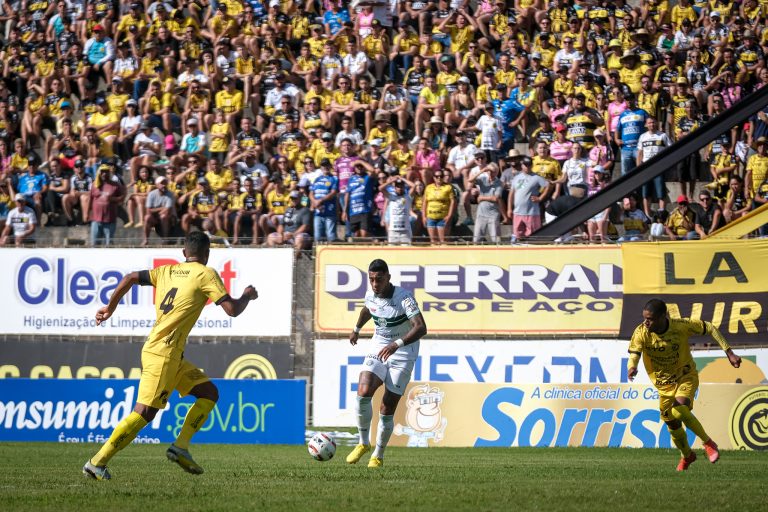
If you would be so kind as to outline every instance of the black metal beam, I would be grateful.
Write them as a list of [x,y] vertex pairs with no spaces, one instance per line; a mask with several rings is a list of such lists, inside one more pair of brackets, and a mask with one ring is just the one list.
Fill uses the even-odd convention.
[[582,224],[592,217],[673,167],[685,157],[702,148],[717,137],[761,110],[768,105],[768,85],[754,92],[718,116],[651,159],[638,166],[632,171],[617,179],[608,187],[589,198],[579,203],[567,212],[533,233],[534,238],[554,238],[562,235]]

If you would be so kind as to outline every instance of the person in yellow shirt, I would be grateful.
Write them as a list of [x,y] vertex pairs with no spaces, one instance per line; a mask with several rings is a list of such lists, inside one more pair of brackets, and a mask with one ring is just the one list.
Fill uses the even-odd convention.
[[374,75],[377,82],[383,81],[385,67],[386,67],[390,43],[385,31],[378,19],[374,19],[371,23],[372,33],[365,37],[362,42],[362,47],[367,56],[374,64]]
[[233,191],[237,189],[232,171],[228,168],[224,168],[221,163],[214,159],[211,159],[208,163],[208,169],[205,175],[205,177],[213,193],[217,194],[221,192]]
[[98,107],[98,111],[93,114],[86,125],[86,128],[95,128],[99,137],[104,143],[102,146],[106,157],[110,157],[114,156],[113,145],[119,133],[120,118],[117,112],[111,111],[108,103],[104,97],[98,97],[95,102]]
[[465,11],[464,8],[460,8],[452,13],[452,15],[445,18],[438,26],[438,30],[449,35],[451,43],[450,50],[454,57],[456,62],[461,62],[462,57],[468,50],[468,45],[474,38],[475,33],[481,30],[476,20]]
[[237,125],[237,120],[242,113],[244,106],[244,97],[242,92],[235,89],[235,82],[233,78],[227,77],[223,77],[222,82],[224,89],[216,93],[215,98],[215,107],[222,110],[228,123],[230,124],[234,131]]
[[431,245],[443,245],[445,241],[446,231],[450,230],[449,225],[456,208],[456,200],[451,182],[451,173],[439,170],[433,173],[434,182],[427,185],[424,193],[422,209],[423,222],[427,229]]
[[755,197],[764,181],[768,178],[768,138],[761,136],[754,142],[753,147],[756,152],[747,159],[745,179],[745,187],[750,197]]
[[419,95],[415,118],[416,133],[420,134],[423,129],[425,121],[432,116],[436,116],[442,119],[446,111],[450,110],[449,101],[449,95],[447,89],[443,86],[436,83],[436,78],[431,74],[427,74],[424,79],[424,86]]
[[177,390],[181,396],[192,395],[197,399],[188,411],[178,436],[166,452],[167,459],[177,463],[184,471],[200,475],[204,470],[194,460],[188,451],[191,438],[205,423],[218,398],[218,390],[206,374],[183,357],[187,337],[209,300],[220,307],[231,317],[239,316],[251,301],[259,298],[254,286],[247,285],[239,299],[233,299],[216,270],[206,266],[210,255],[210,240],[204,233],[197,231],[186,236],[183,252],[185,259],[182,263],[165,265],[149,270],[134,271],[124,276],[110,297],[109,303],[96,312],[96,324],[101,325],[111,317],[125,295],[136,285],[154,287],[156,292],[156,321],[142,349],[142,372],[135,406],[132,412],[121,421],[98,452],[84,464],[83,475],[96,480],[108,480],[112,477],[106,466],[117,452],[130,445],[139,432],[154,419],[159,410],[165,408],[172,391]]
[[216,159],[220,162],[224,161],[232,139],[233,130],[231,124],[227,122],[223,110],[219,109],[214,109],[214,118],[209,130],[210,141],[209,152],[212,159]]
[[178,111],[177,99],[171,91],[163,91],[161,82],[157,80],[153,80],[149,86],[149,90],[146,96],[140,100],[141,108],[143,117],[154,127],[162,127],[165,132],[169,132],[180,129],[180,118]]
[[117,41],[122,40],[123,36],[128,38],[133,37],[144,37],[147,30],[147,17],[142,12],[140,2],[131,2],[129,8],[129,12],[121,17],[115,30],[114,39]]
[[696,453],[692,451],[683,425],[701,439],[708,459],[712,463],[716,463],[720,456],[717,444],[709,437],[700,422],[692,413],[693,403],[699,384],[697,368],[691,353],[689,337],[709,335],[724,351],[730,364],[735,368],[740,368],[741,358],[735,354],[717,328],[711,322],[687,318],[669,318],[666,303],[659,299],[652,299],[645,304],[642,311],[643,321],[633,332],[629,346],[629,357],[627,365],[627,377],[633,381],[638,372],[638,366],[641,356],[646,371],[652,383],[659,393],[659,407],[662,419],[666,424],[675,446],[680,450],[682,456],[677,467],[677,471],[685,471],[697,458]]
[[647,73],[648,67],[640,62],[640,57],[633,51],[629,50],[624,52],[620,60],[622,67],[619,72],[621,82],[627,85],[633,93],[638,94],[642,88],[641,79]]

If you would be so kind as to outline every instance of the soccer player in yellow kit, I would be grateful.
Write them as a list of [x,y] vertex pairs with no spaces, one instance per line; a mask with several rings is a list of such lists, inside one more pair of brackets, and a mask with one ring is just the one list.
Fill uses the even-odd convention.
[[718,446],[706,433],[702,425],[692,413],[693,400],[699,384],[696,366],[692,357],[688,340],[690,336],[709,334],[725,352],[731,365],[738,369],[742,359],[734,353],[718,329],[710,322],[686,318],[676,319],[668,317],[666,304],[662,300],[652,298],[643,308],[643,322],[634,330],[629,347],[628,378],[634,381],[639,360],[642,354],[645,368],[651,381],[659,392],[661,417],[666,424],[675,445],[683,454],[676,471],[685,471],[697,458],[689,445],[683,424],[701,439],[710,462],[715,463],[719,458]]
[[111,476],[105,465],[116,453],[130,444],[143,427],[153,420],[158,410],[164,408],[174,388],[183,396],[190,394],[197,399],[188,412],[178,437],[166,452],[167,458],[193,474],[200,474],[204,471],[192,458],[188,450],[191,438],[203,425],[218,399],[218,390],[205,373],[183,357],[186,340],[208,300],[222,307],[229,316],[236,317],[245,310],[249,302],[259,297],[253,286],[247,286],[239,299],[234,299],[228,294],[218,273],[207,266],[210,250],[210,239],[203,232],[192,232],[187,236],[183,251],[185,262],[127,274],[118,285],[106,306],[100,308],[96,314],[97,325],[107,320],[114,312],[123,296],[135,285],[154,286],[157,293],[156,310],[157,320],[142,350],[142,371],[136,403],[132,413],[120,422],[97,454],[86,462],[83,468],[84,475],[97,480],[109,480]]

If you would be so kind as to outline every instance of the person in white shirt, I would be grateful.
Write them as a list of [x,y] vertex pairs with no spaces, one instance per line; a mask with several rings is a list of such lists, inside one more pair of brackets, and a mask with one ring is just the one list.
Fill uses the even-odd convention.
[[586,157],[584,149],[580,143],[574,143],[571,148],[572,157],[565,161],[562,168],[562,176],[555,182],[561,184],[561,190],[567,190],[576,185],[582,186],[583,184],[584,188],[577,188],[573,191],[579,191],[575,197],[583,197],[583,193],[586,189],[588,173],[589,161]]
[[365,52],[360,49],[355,37],[350,37],[346,45],[347,55],[342,58],[343,65],[342,69],[344,74],[349,75],[352,79],[352,85],[355,90],[358,86],[358,79],[362,76],[367,73],[370,62]]
[[[652,117],[646,118],[646,132],[640,135],[637,145],[638,153],[636,162],[638,166],[654,157],[666,148],[672,144],[668,135],[658,129],[658,121]],[[665,210],[665,189],[663,175],[658,175],[652,182],[654,189],[652,194],[650,183],[644,184],[642,188],[643,206],[644,213],[649,217],[651,217],[650,205],[651,199],[655,197],[658,201],[659,205],[659,210]]]
[[386,197],[386,203],[384,221],[387,228],[388,244],[410,245],[412,241],[412,222],[416,217],[412,207],[414,187],[412,183],[398,175],[389,176],[386,181],[379,185],[379,189]]
[[341,120],[341,124],[342,130],[336,135],[334,145],[338,148],[343,140],[348,139],[352,141],[355,146],[361,146],[365,141],[365,140],[361,132],[355,128],[352,128],[352,121],[350,117],[344,116]]
[[559,69],[563,68],[577,72],[579,63],[582,59],[582,55],[578,50],[574,49],[573,39],[567,36],[562,39],[563,44],[563,48],[555,53],[553,65],[553,71],[557,73]]
[[22,246],[25,241],[34,241],[33,235],[37,226],[37,218],[34,210],[28,206],[26,196],[18,192],[15,197],[16,208],[12,209],[8,214],[5,226],[0,237],[0,245],[6,245],[13,241],[17,247]]

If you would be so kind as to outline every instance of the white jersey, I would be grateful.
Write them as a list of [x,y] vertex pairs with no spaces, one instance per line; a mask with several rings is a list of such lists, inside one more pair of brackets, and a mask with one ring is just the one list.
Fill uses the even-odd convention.
[[[375,327],[373,338],[374,344],[380,348],[396,340],[401,338],[412,328],[409,320],[421,313],[416,300],[411,292],[395,285],[392,298],[376,297],[372,291],[368,291],[365,297],[365,307],[370,311]],[[418,355],[419,347],[419,340],[398,349],[394,356],[415,360]]]
[[658,131],[653,133],[647,131],[639,136],[637,144],[638,149],[642,150],[643,162],[648,161],[667,147],[671,145],[671,141],[665,132]]

